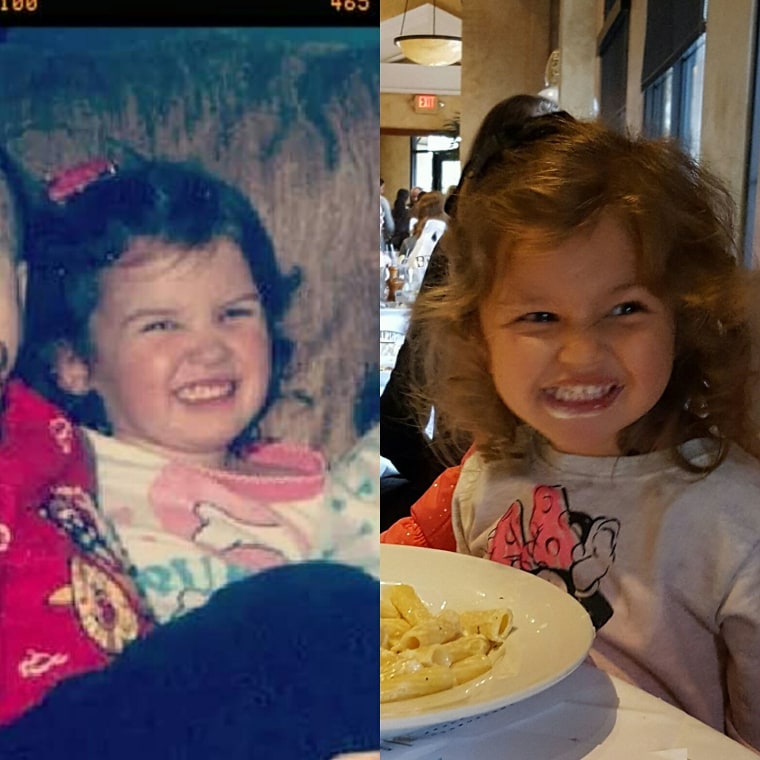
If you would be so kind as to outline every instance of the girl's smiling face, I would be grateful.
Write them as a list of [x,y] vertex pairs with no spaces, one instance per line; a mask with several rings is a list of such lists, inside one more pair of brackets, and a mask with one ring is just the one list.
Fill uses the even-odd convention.
[[498,283],[480,309],[480,320],[489,353],[491,374],[500,398],[515,415],[542,434],[558,451],[593,456],[619,455],[618,433],[651,411],[667,386],[674,362],[674,320],[671,308],[642,284],[637,274],[637,251],[621,223],[606,213],[591,231],[579,233],[554,248],[542,249],[528,239],[513,250]]
[[264,404],[270,377],[270,344],[265,318],[255,283],[240,248],[223,238],[205,247],[188,251],[152,238],[137,240],[115,265],[101,273],[100,299],[89,324],[93,353],[89,368],[89,386],[101,395],[115,437],[161,453],[173,458],[213,467],[224,465],[229,445]]

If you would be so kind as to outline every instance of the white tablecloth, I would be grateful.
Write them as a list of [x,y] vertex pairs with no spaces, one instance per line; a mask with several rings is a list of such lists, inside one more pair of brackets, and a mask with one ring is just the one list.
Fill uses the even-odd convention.
[[381,758],[395,752],[394,760],[758,760],[756,754],[663,701],[606,674],[591,665],[585,664],[554,687],[528,699],[487,715],[431,728],[424,734],[382,742]]
[[411,310],[408,306],[381,307],[380,312],[380,393],[381,395],[387,383],[396,358],[404,339]]
[[411,307],[407,305],[382,305],[380,308],[380,332],[387,331],[405,334],[411,310]]

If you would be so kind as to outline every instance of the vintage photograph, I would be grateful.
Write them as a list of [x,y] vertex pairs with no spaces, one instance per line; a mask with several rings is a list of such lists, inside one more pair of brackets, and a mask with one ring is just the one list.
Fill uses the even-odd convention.
[[0,38],[0,249],[2,396],[0,437],[0,756],[26,758],[335,758],[377,752],[379,433],[376,279],[379,74],[377,29],[350,27],[74,28],[6,28]]

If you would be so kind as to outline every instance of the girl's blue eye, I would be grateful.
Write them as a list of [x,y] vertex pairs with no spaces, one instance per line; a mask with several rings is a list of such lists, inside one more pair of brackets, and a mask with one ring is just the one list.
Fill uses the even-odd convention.
[[629,302],[625,302],[614,307],[610,313],[614,316],[624,316],[638,313],[646,311],[646,307],[641,303],[637,301],[631,301]]
[[237,306],[225,309],[222,314],[223,319],[228,319],[247,318],[253,316],[255,312],[255,308],[244,306]]
[[166,319],[158,320],[145,324],[139,331],[143,333],[156,332],[169,331],[177,328],[177,323],[172,320]]
[[548,323],[557,321],[557,317],[556,314],[549,312],[532,312],[523,315],[517,319],[518,322],[540,323]]

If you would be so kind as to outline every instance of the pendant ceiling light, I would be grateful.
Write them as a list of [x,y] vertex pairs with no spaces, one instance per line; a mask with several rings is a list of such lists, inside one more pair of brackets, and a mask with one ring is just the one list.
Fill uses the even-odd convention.
[[435,20],[436,16],[436,5],[434,0],[433,5],[432,34],[422,34],[404,35],[404,28],[409,0],[406,1],[400,33],[400,35],[394,38],[394,42],[408,59],[419,64],[429,66],[445,66],[455,64],[461,60],[461,36],[441,35],[436,34]]

